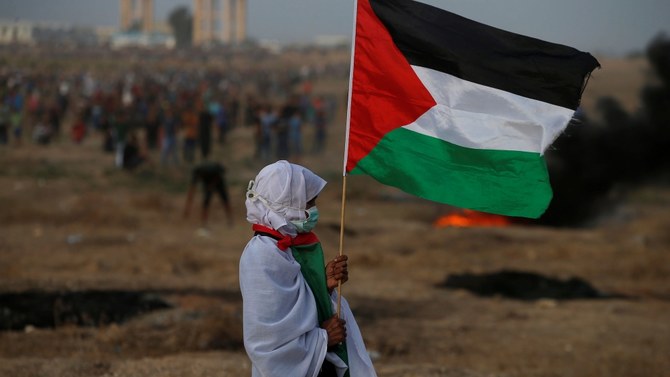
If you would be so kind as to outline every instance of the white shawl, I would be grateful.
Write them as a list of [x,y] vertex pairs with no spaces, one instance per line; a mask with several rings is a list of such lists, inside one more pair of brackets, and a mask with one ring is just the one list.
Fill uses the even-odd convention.
[[[315,299],[300,271],[300,264],[294,259],[290,249],[282,252],[276,245],[277,241],[269,237],[254,236],[246,246],[240,260],[240,286],[243,298],[243,327],[245,348],[252,362],[252,377],[316,377],[325,358],[336,366],[339,377],[345,373],[346,366],[335,353],[327,353],[327,332],[319,326]],[[304,208],[306,202],[317,195],[325,185],[325,181],[307,169],[283,160],[264,168],[250,187],[251,197],[247,194],[247,219],[251,222],[290,232],[290,217],[300,216],[299,210]],[[347,323],[347,347],[351,377],[377,377],[367,352],[359,329],[347,302],[342,298],[341,316]],[[334,292],[330,300],[335,304],[337,297]],[[289,200],[285,195],[295,196]],[[253,196],[263,196],[261,200]]]

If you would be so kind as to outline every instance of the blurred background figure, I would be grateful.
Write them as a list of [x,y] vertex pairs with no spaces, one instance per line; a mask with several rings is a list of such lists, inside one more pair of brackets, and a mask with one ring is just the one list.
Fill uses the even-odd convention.
[[142,149],[137,136],[135,132],[131,132],[127,137],[127,139],[124,144],[123,155],[122,167],[127,170],[134,170],[147,161],[147,155]]
[[180,127],[180,121],[172,107],[168,106],[165,112],[165,116],[162,122],[162,132],[160,163],[164,166],[169,165],[177,165],[179,162],[178,149],[178,131]]
[[192,169],[191,180],[183,213],[183,218],[188,218],[197,186],[200,184],[202,188],[203,197],[201,209],[201,222],[202,228],[207,229],[207,225],[209,216],[209,208],[212,197],[215,193],[220,198],[230,226],[234,223],[231,207],[229,200],[228,189],[225,178],[225,168],[221,163],[210,161],[206,161],[197,165]]
[[0,145],[6,145],[9,139],[10,117],[10,112],[8,106],[0,102]]

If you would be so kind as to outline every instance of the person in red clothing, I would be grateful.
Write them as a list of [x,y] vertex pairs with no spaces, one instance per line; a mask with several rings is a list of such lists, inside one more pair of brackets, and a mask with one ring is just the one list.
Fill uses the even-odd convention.
[[86,134],[86,124],[83,115],[80,115],[74,123],[71,130],[71,138],[76,144],[80,144],[83,140]]

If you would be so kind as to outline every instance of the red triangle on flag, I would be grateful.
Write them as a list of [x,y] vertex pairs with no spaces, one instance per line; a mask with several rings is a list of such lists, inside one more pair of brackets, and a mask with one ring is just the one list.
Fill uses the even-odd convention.
[[351,171],[361,159],[367,155],[388,132],[413,122],[437,103],[418,77],[402,53],[395,44],[386,28],[373,11],[368,0],[358,0],[354,61],[350,110],[349,139],[346,172]]

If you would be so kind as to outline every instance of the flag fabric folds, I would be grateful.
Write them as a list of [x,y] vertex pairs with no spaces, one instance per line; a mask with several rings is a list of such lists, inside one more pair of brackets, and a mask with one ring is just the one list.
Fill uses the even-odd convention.
[[368,174],[380,182],[427,199],[460,207],[504,215],[538,218],[545,210],[553,197],[543,153],[566,127],[578,106],[588,76],[599,64],[591,55],[572,48],[516,34],[479,23],[435,7],[411,0],[358,0],[345,159],[345,174]]

